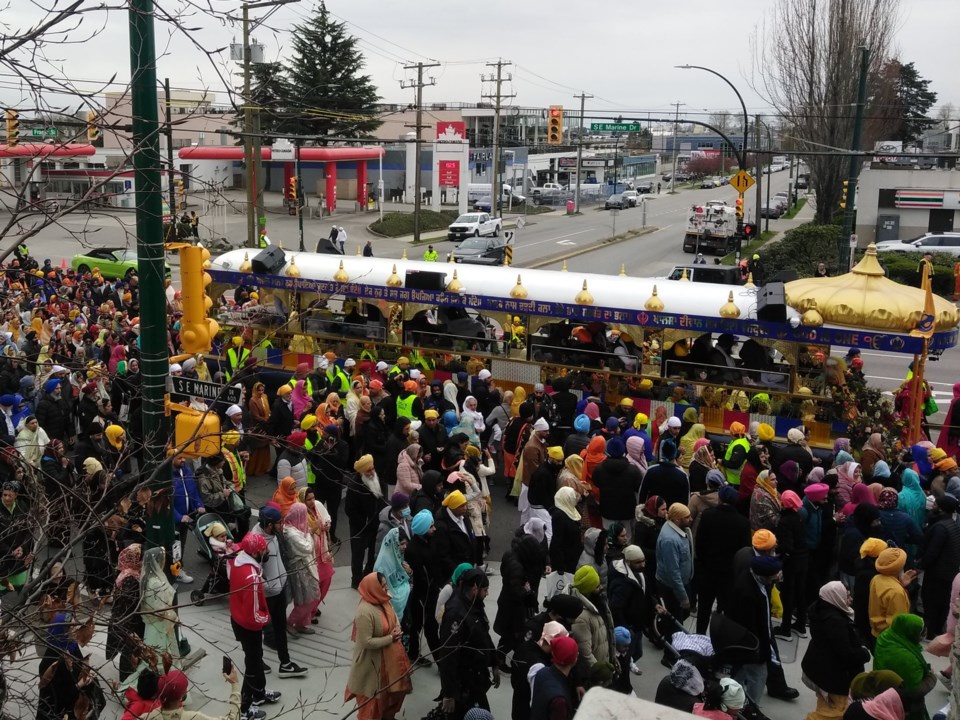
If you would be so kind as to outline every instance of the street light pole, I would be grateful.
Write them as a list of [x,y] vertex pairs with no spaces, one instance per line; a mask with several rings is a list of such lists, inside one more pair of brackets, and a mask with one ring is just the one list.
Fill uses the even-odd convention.
[[673,151],[672,168],[670,194],[674,193],[675,189],[675,183],[677,168],[678,138],[679,107],[686,104],[679,102],[672,103],[676,107],[673,138]]
[[580,101],[580,114],[578,138],[577,159],[577,163],[575,180],[574,203],[574,212],[579,214],[580,208],[580,202],[581,170],[583,146],[585,99],[595,97],[591,95],[583,92],[574,98],[579,97]]

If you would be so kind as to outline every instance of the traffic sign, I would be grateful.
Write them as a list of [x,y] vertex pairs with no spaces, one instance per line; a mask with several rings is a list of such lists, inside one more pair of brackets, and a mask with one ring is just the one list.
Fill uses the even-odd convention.
[[58,132],[57,128],[51,127],[45,128],[33,128],[29,131],[31,136],[40,138],[45,137],[50,138],[54,138],[58,137]]
[[755,180],[744,170],[741,170],[729,180],[729,184],[735,188],[740,194],[744,193],[748,190],[755,184]]
[[225,386],[215,383],[202,381],[181,376],[171,376],[172,386],[174,393],[197,397],[207,400],[215,400],[229,404],[239,404],[241,400],[241,390],[233,386]]
[[641,128],[640,123],[627,122],[629,123],[591,123],[591,131],[596,132],[639,132]]

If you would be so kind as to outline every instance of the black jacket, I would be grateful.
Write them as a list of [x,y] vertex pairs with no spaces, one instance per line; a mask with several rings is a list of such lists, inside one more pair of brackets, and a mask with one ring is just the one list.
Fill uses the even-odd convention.
[[638,469],[623,458],[611,458],[603,460],[593,473],[592,482],[599,490],[599,506],[601,516],[605,519],[620,521],[628,521],[634,518],[638,492],[643,478]]
[[[389,486],[397,484],[397,471],[399,454],[410,444],[404,431],[409,424],[406,418],[398,418],[394,423],[393,429],[386,441],[380,463],[377,463],[377,472],[382,482]],[[377,456],[375,454],[375,463]]]
[[777,539],[777,552],[786,564],[808,557],[808,550],[806,544],[804,521],[802,511],[797,511],[781,509],[779,525],[775,528],[775,535]]
[[951,516],[937,514],[930,516],[924,535],[919,564],[925,572],[925,577],[951,582],[960,568],[960,524]]
[[776,448],[772,460],[772,466],[779,480],[782,476],[780,469],[781,465],[791,459],[799,465],[799,474],[796,487],[784,486],[781,482],[780,492],[791,489],[800,494],[798,487],[802,488],[809,473],[814,465],[812,456],[807,450],[798,444],[789,443],[784,446]]
[[831,694],[847,696],[853,678],[864,670],[864,666],[870,659],[870,653],[864,648],[852,620],[839,609],[819,598],[810,607],[808,615],[811,638],[801,664],[803,672],[821,689]]
[[731,620],[738,623],[745,629],[756,637],[759,642],[758,650],[751,662],[758,663],[766,663],[771,657],[771,608],[752,571],[746,571],[737,576],[733,582],[730,605],[727,609],[727,614]]
[[643,504],[649,496],[656,495],[662,498],[666,502],[668,507],[674,503],[689,504],[690,489],[688,477],[681,468],[671,463],[660,463],[649,468],[640,486],[638,502]]
[[[436,579],[441,575],[440,560],[436,551],[436,545],[430,534],[411,538],[404,556],[405,561],[409,564],[413,572],[411,594],[422,601],[430,595],[432,590],[438,593],[441,586],[437,584]],[[434,613],[434,608],[428,606],[425,612]]]
[[[607,591],[608,603],[614,622],[615,626],[622,626],[637,632],[646,625],[647,611],[646,594],[641,584],[643,577],[637,578],[632,569],[622,560],[608,561],[607,584]],[[625,567],[626,574],[620,570]]]
[[531,478],[528,490],[528,501],[530,505],[548,510],[554,508],[554,497],[557,491],[557,478],[562,467],[561,465],[555,465],[549,462],[543,462],[534,472]]
[[462,563],[475,564],[478,558],[477,547],[477,542],[469,522],[464,518],[465,532],[451,519],[447,508],[441,507],[435,515],[435,521],[436,529],[433,540],[439,560],[438,567],[440,575],[434,579],[441,587],[449,581],[455,568]]
[[697,569],[713,578],[730,579],[733,573],[733,558],[737,551],[751,545],[751,533],[749,521],[737,511],[735,505],[721,504],[716,507],[706,509],[700,514],[698,527],[694,538]]
[[576,572],[583,547],[580,523],[571,519],[559,509],[555,508],[550,511],[552,523],[552,536],[549,548],[550,565],[554,571],[572,574]]
[[484,695],[491,685],[491,669],[497,665],[495,648],[489,633],[489,623],[485,614],[482,600],[478,598],[471,602],[460,590],[455,590],[445,607],[439,634],[441,648],[436,654],[440,674],[443,697],[471,699]]
[[345,512],[351,523],[351,527],[362,526],[361,532],[375,534],[379,524],[379,512],[385,506],[385,502],[372,493],[358,474],[354,472],[348,480],[345,502]]
[[40,426],[51,439],[58,439],[64,442],[74,434],[70,422],[70,415],[65,409],[61,402],[48,393],[44,393],[38,403],[37,407],[36,416]]
[[419,430],[419,443],[422,448],[424,456],[430,456],[429,460],[425,460],[422,470],[440,470],[442,453],[448,437],[446,430],[439,421],[432,430],[426,423]]
[[295,425],[295,418],[292,408],[278,396],[274,401],[271,407],[271,412],[268,424],[268,433],[274,437],[285,438],[292,433]]
[[522,635],[524,624],[528,616],[535,614],[538,608],[537,590],[545,565],[545,557],[542,546],[532,535],[513,539],[511,549],[502,555],[501,572],[503,583],[497,602],[497,610],[493,628],[501,636],[518,637]]

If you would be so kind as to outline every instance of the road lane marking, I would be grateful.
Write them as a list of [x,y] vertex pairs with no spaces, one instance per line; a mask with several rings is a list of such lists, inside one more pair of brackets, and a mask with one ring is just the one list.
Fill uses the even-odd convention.
[[526,243],[517,246],[517,249],[532,247],[541,244],[552,242],[558,243],[560,240],[593,231],[595,227],[590,227],[583,230],[565,235],[557,236],[542,240],[530,243]]

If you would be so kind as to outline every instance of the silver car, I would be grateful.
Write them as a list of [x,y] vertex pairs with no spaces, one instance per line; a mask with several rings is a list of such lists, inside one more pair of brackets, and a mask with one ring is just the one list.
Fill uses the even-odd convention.
[[934,232],[932,233],[925,233],[919,236],[905,240],[884,241],[876,244],[878,252],[918,252],[945,253],[960,257],[960,232]]

